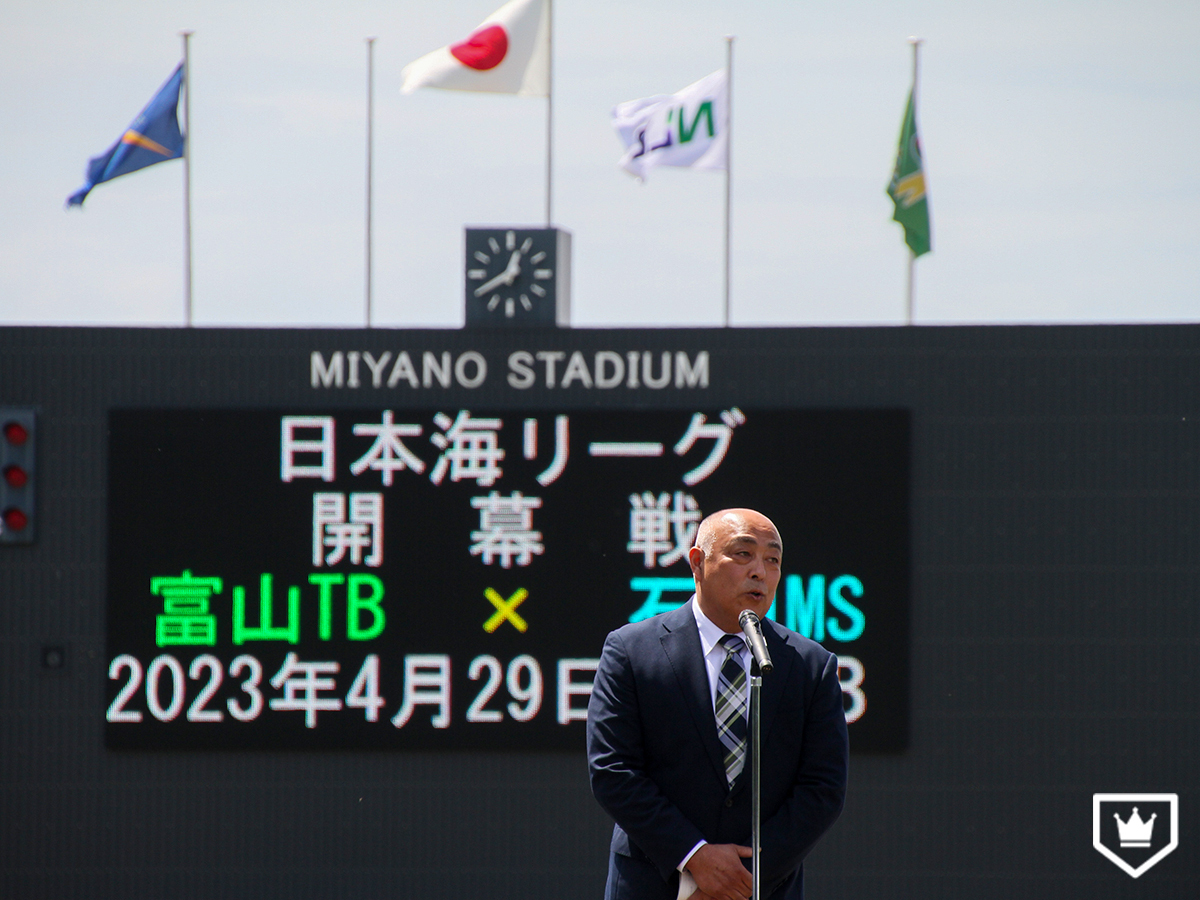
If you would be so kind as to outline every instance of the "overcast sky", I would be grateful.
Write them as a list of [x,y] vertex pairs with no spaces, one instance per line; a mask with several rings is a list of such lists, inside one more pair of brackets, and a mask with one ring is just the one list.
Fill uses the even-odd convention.
[[[886,193],[911,72],[910,34],[923,38],[918,113],[933,223],[933,252],[917,261],[916,321],[920,323],[1179,322],[1200,320],[1200,4],[1183,0],[1057,2],[705,0],[554,0],[554,221],[574,234],[573,324],[581,327],[720,325],[722,314],[722,174],[658,168],[644,185],[622,172],[609,110],[618,102],[676,90],[725,65],[725,35],[734,35],[733,325],[898,324],[904,320],[905,246]],[[179,31],[190,28],[195,325],[358,326],[363,324],[366,36],[375,43],[375,323],[387,327],[458,327],[463,321],[463,227],[468,224],[541,224],[544,213],[545,100],[430,90],[399,94],[401,68],[430,50],[465,38],[502,0],[182,1],[43,0],[6,5],[0,48],[0,324],[176,325],[182,323],[182,162],[161,164],[96,187],[82,210],[63,211],[64,199],[82,184],[86,161],[113,144],[183,56]]]

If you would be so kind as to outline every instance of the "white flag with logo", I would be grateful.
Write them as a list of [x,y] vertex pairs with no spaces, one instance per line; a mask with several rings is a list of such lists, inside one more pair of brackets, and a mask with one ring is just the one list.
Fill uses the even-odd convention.
[[548,0],[511,0],[480,24],[466,40],[441,48],[414,61],[403,70],[401,92],[410,94],[422,86],[451,90],[504,93],[526,96],[548,96],[550,58]]
[[626,102],[614,107],[612,114],[613,124],[627,149],[619,165],[639,178],[645,178],[651,168],[660,165],[718,170],[726,169],[728,141],[728,96],[726,71],[722,69],[671,95],[662,95]]

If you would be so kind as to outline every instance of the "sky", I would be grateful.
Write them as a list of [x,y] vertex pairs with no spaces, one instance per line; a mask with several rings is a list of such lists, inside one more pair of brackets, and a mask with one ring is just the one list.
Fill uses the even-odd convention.
[[[909,36],[921,37],[918,115],[933,228],[933,251],[915,263],[914,321],[919,324],[1200,322],[1200,5],[1188,0],[1007,0],[815,0],[604,0],[554,0],[553,220],[573,234],[573,327],[670,327],[723,325],[723,174],[660,167],[642,184],[617,167],[622,149],[609,120],[618,102],[677,90],[725,65],[726,35],[734,36],[731,323],[735,326],[903,325],[908,252],[885,193],[913,70]],[[0,51],[0,324],[177,326],[183,324],[183,163],[160,164],[96,187],[81,210],[63,210],[88,162],[116,140],[183,57],[180,30],[191,30],[191,145],[195,326],[361,327],[365,321],[366,37],[374,36],[374,326],[455,329],[463,324],[464,226],[545,224],[545,99],[428,90],[399,94],[402,67],[425,53],[467,37],[502,0],[291,0],[41,1],[6,4]]]

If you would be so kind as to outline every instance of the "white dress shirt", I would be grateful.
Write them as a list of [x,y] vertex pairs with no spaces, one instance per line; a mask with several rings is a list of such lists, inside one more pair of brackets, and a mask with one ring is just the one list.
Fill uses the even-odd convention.
[[[698,627],[701,645],[709,687],[710,701],[715,713],[715,707],[718,685],[718,677],[726,656],[726,650],[718,643],[727,633],[713,623],[700,609],[697,599],[693,597],[691,601],[692,610]],[[702,840],[694,846],[676,867],[681,874],[677,900],[684,900],[697,890],[697,886],[692,876],[684,868],[693,855],[707,842]],[[749,666],[751,655],[748,645],[744,641],[739,657],[742,666],[747,672],[747,685],[749,678]]]

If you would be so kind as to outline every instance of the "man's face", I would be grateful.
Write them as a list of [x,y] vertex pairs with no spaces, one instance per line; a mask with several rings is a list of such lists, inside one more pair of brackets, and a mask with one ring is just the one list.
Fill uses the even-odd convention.
[[762,618],[771,606],[781,574],[782,543],[779,534],[768,518],[750,510],[738,510],[726,514],[712,524],[712,537],[707,554],[699,545],[690,549],[689,558],[697,586],[697,597],[701,609],[710,620],[727,633],[740,633],[738,617],[744,609],[750,609]]

